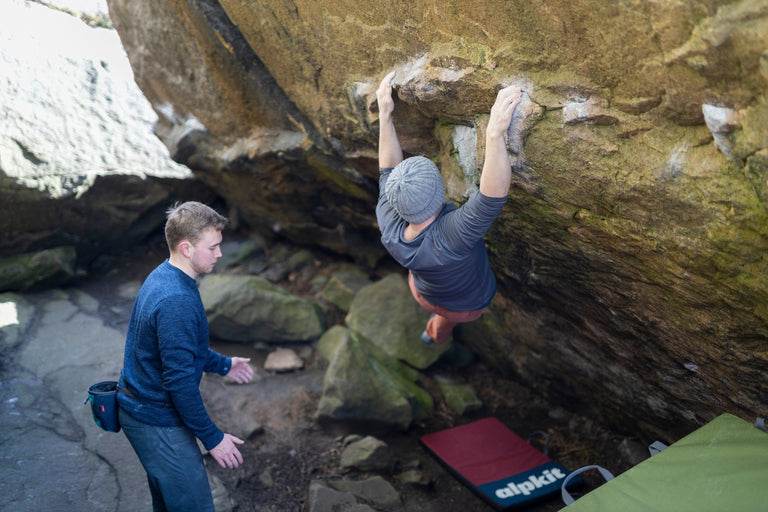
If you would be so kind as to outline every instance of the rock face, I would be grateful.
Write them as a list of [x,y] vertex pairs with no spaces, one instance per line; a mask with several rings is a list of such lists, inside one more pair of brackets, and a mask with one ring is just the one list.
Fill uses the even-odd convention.
[[89,26],[74,16],[30,2],[12,0],[3,3],[0,28],[0,107],[4,117],[0,127],[0,257],[60,246],[75,246],[79,260],[88,262],[101,253],[138,242],[162,225],[163,211],[177,198],[193,196],[206,201],[215,197],[206,187],[192,181],[191,171],[170,159],[168,152],[152,133],[152,125],[156,116],[136,85],[124,51],[114,30]]
[[593,408],[596,419],[617,425],[641,425],[660,432],[682,433],[726,410],[748,418],[757,415],[768,399],[763,377],[768,343],[768,129],[767,67],[768,5],[763,1],[684,0],[651,3],[556,0],[536,3],[500,1],[437,3],[338,2],[205,0],[109,0],[110,12],[142,88],[161,117],[158,132],[174,155],[221,194],[249,227],[299,242],[320,245],[371,265],[382,255],[375,223],[377,118],[374,89],[386,72],[395,68],[396,123],[406,154],[426,154],[440,165],[451,199],[461,202],[475,186],[483,159],[483,132],[496,91],[502,84],[521,84],[527,96],[511,128],[508,146],[514,161],[513,188],[503,213],[486,237],[500,286],[491,314],[462,331],[464,341],[498,369],[578,408]]

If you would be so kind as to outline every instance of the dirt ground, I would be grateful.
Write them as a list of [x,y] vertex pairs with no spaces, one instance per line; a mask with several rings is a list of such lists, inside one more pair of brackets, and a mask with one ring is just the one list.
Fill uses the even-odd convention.
[[[425,373],[425,386],[429,389],[432,376],[439,373],[472,384],[483,404],[482,409],[462,418],[441,403],[439,393],[431,389],[436,405],[434,416],[405,432],[373,433],[388,444],[398,464],[392,475],[382,475],[400,492],[403,505],[396,511],[452,512],[494,510],[449,473],[419,445],[419,436],[486,417],[495,417],[539,449],[544,449],[542,431],[547,432],[550,457],[570,470],[591,464],[599,464],[618,474],[632,466],[621,454],[619,446],[624,437],[605,430],[583,418],[570,414],[560,407],[540,400],[515,383],[502,380],[479,364],[459,370],[438,365]],[[260,391],[250,394],[248,411],[256,415],[263,429],[243,446],[245,465],[237,471],[224,470],[211,463],[208,469],[223,481],[241,511],[306,511],[309,483],[313,480],[362,479],[372,476],[355,470],[343,469],[339,465],[343,435],[350,432],[365,435],[371,433],[342,426],[319,426],[313,417],[321,389],[322,362],[313,362],[304,370],[295,374],[268,375],[253,386]],[[559,511],[564,505],[559,495],[525,509],[537,512]],[[418,484],[400,482],[396,475],[409,469],[423,471],[424,481]],[[586,485],[572,494],[578,496],[600,484],[600,476],[585,474]],[[205,382],[206,400],[215,401],[212,385]],[[228,413],[209,406],[213,415]]]
[[[373,475],[339,467],[344,434],[374,435],[388,444],[397,462],[393,474],[381,475],[401,493],[402,506],[391,511],[453,512],[494,510],[450,474],[419,445],[419,436],[487,417],[495,417],[539,449],[544,449],[544,436],[537,432],[546,431],[550,457],[570,470],[596,463],[617,475],[632,466],[631,456],[619,446],[628,442],[636,448],[642,444],[570,412],[561,404],[548,403],[519,384],[493,372],[479,362],[460,369],[440,362],[424,372],[423,386],[433,395],[435,405],[433,416],[403,432],[373,432],[357,429],[351,425],[319,425],[314,416],[322,389],[324,362],[314,357],[314,352],[301,345],[291,347],[299,353],[308,354],[305,369],[293,373],[271,374],[263,369],[263,362],[272,347],[263,344],[252,346],[218,343],[214,340],[212,346],[221,353],[250,357],[257,372],[254,382],[240,387],[217,376],[206,376],[201,387],[209,413],[224,430],[240,436],[253,432],[241,449],[246,463],[236,470],[221,469],[208,456],[208,470],[222,481],[239,511],[299,512],[307,510],[309,483],[314,480],[361,480]],[[166,257],[164,245],[159,241],[128,259],[107,258],[98,262],[81,287],[99,300],[105,316],[124,309],[110,307],[121,301],[114,289],[129,282],[140,283],[153,268]],[[444,404],[434,379],[436,375],[471,384],[483,405],[482,409],[460,417]],[[286,274],[284,285],[299,293],[306,292],[313,274],[333,268],[334,259],[327,255],[316,255],[314,271],[298,278],[296,274]],[[524,509],[535,512],[557,511],[565,505],[557,495]],[[602,483],[598,474],[585,473],[585,485],[572,494],[577,497]],[[411,469],[421,470],[423,477],[419,483],[402,482],[396,475]],[[126,328],[128,319],[122,315],[112,314],[111,325]],[[331,321],[339,321],[344,315],[330,315]]]

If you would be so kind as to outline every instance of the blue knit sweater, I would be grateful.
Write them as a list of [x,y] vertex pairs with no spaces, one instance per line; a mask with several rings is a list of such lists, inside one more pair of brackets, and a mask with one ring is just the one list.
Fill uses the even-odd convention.
[[133,307],[125,346],[124,365],[120,379],[120,386],[127,389],[134,397],[118,393],[119,405],[134,418],[145,423],[158,426],[186,425],[201,441],[207,450],[215,447],[223,438],[223,434],[207,414],[199,389],[203,371],[226,375],[231,367],[231,359],[209,349],[209,330],[208,323],[195,280],[166,260],[149,275],[140,290]]

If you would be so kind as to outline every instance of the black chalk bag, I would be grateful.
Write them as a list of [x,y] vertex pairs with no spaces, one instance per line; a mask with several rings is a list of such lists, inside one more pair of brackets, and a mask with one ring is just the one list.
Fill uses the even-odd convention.
[[92,385],[88,389],[88,397],[85,401],[84,404],[90,401],[91,409],[94,421],[102,429],[109,432],[119,432],[121,428],[118,417],[117,390],[118,381],[103,381]]

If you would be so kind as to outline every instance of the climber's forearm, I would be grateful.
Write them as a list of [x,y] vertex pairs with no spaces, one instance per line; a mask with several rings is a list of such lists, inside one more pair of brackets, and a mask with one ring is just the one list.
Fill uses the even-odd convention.
[[489,134],[486,138],[486,151],[485,160],[480,181],[480,192],[489,197],[505,197],[508,195],[511,183],[511,165],[507,151],[504,136],[500,134]]
[[380,168],[390,168],[395,166],[403,160],[403,155],[402,151],[391,115],[382,115],[380,118],[379,141],[379,150],[378,155]]
[[511,183],[511,166],[504,136],[510,125],[514,111],[522,99],[522,92],[519,87],[511,86],[503,89],[499,92],[491,111],[486,133],[486,155],[480,182],[480,192],[489,197],[504,197],[508,194]]

